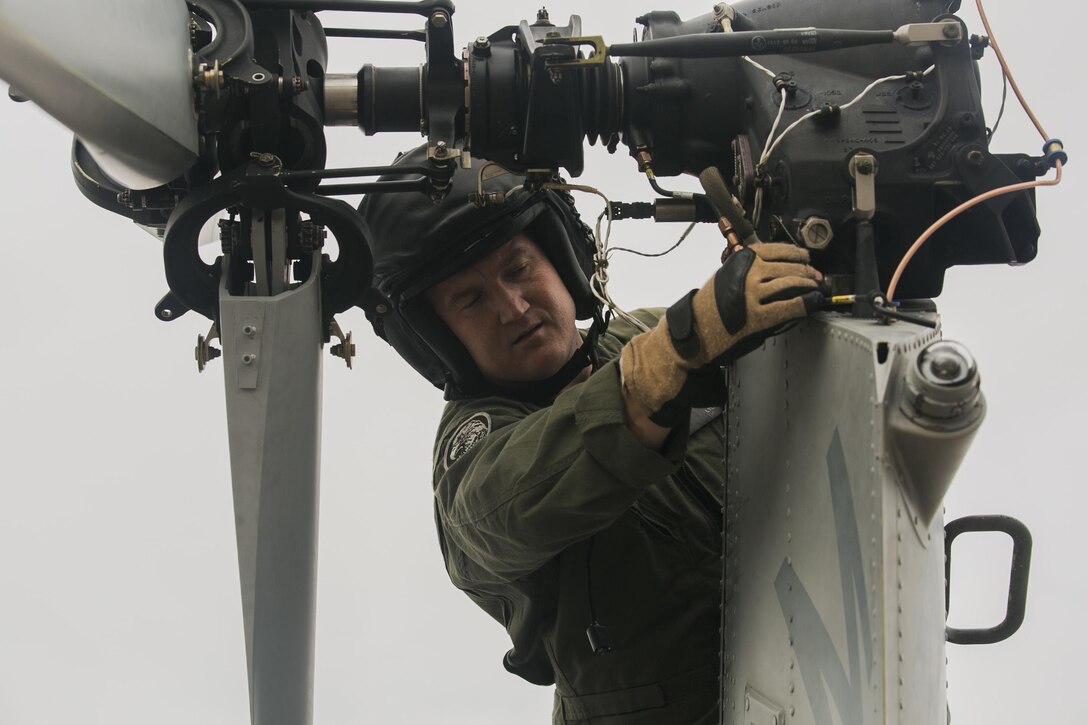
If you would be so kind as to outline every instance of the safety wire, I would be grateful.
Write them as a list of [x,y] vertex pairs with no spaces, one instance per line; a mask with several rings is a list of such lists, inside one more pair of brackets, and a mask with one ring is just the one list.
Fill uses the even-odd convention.
[[979,204],[999,196],[1045,186],[1056,186],[1061,182],[1063,162],[1065,157],[1061,142],[1049,137],[1036,116],[1027,103],[1014,78],[995,38],[982,4],[982,0],[975,0],[980,18],[1005,77],[1024,110],[1044,141],[1044,152],[1050,161],[1052,156],[1056,174],[1052,179],[1040,180],[1009,185],[983,193],[961,204],[947,213],[931,225],[910,247],[900,262],[891,279],[886,296],[887,301],[893,301],[895,291],[907,264],[932,235],[951,220],[965,211]]
[[[608,273],[609,255],[608,246],[613,218],[611,202],[605,194],[593,187],[586,185],[578,185],[554,182],[545,182],[542,187],[549,189],[575,191],[597,195],[605,201],[605,210],[598,216],[594,229],[595,252],[594,257],[594,272],[590,282],[591,291],[597,299],[611,310],[615,316],[627,322],[642,331],[648,331],[649,327],[629,313],[618,306],[612,299],[607,288],[609,277]],[[603,236],[601,229],[602,222],[607,219]]]

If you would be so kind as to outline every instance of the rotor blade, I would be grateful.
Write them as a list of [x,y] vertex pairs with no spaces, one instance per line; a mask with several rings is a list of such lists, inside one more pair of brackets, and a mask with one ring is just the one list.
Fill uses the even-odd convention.
[[71,130],[87,145],[102,169],[128,188],[146,188],[161,185],[183,174],[197,159],[199,146],[196,115],[194,111],[188,11],[184,0],[35,0],[31,2],[0,0],[0,77]]

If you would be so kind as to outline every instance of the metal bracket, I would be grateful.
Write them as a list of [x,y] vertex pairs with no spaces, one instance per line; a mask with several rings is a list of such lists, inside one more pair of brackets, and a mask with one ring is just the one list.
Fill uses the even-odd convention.
[[203,372],[210,361],[221,356],[221,351],[211,346],[211,341],[219,338],[217,324],[213,322],[207,335],[198,335],[197,343],[195,351],[195,357],[198,368],[198,372]]
[[954,20],[948,20],[940,22],[908,24],[900,27],[894,33],[895,41],[905,45],[920,45],[934,42],[947,43],[956,43],[963,40],[964,35],[961,23]]
[[853,204],[855,216],[862,220],[871,220],[875,213],[876,202],[875,197],[875,178],[877,171],[877,165],[875,157],[871,154],[866,152],[858,152],[850,159],[849,166],[850,175],[855,181]]
[[350,331],[345,335],[337,322],[334,318],[330,324],[330,334],[340,340],[340,344],[335,344],[330,347],[330,353],[334,356],[344,360],[348,369],[352,369],[353,365],[353,359],[356,353],[356,347],[352,340],[352,334]]
[[549,68],[584,67],[601,66],[605,64],[608,54],[608,48],[602,36],[571,36],[569,37],[547,37],[541,41],[543,45],[561,45],[577,47],[584,46],[591,46],[594,50],[593,54],[585,58],[561,59],[548,59],[545,64]]

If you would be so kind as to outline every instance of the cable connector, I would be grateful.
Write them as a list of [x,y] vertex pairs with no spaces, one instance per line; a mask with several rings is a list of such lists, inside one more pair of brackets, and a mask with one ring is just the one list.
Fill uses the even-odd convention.
[[1043,152],[1047,166],[1054,169],[1059,161],[1064,167],[1068,162],[1068,156],[1061,140],[1052,138],[1046,141],[1043,146]]

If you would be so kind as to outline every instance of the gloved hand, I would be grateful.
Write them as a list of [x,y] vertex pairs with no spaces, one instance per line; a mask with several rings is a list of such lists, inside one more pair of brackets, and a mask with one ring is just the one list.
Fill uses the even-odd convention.
[[632,339],[621,351],[621,374],[625,390],[635,398],[655,424],[668,428],[687,421],[692,407],[721,404],[725,396],[720,367],[760,345],[780,324],[805,316],[819,308],[823,298],[820,273],[809,265],[808,250],[784,243],[756,243],[728,255],[718,272],[700,290],[694,290],[669,308],[657,327]]

